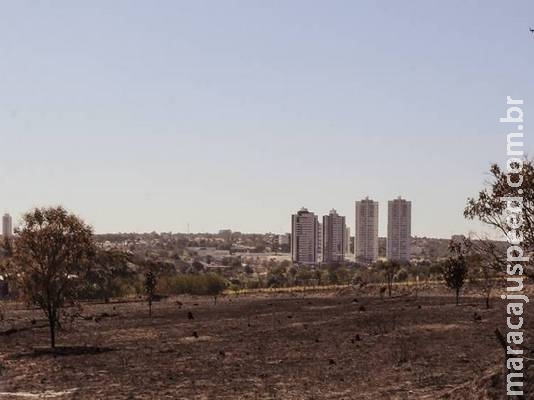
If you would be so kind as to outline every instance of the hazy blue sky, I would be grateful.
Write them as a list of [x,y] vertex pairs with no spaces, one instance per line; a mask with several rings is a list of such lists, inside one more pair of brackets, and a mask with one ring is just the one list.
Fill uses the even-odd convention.
[[290,230],[290,214],[304,205],[321,215],[336,207],[353,226],[355,200],[367,195],[380,202],[380,235],[385,235],[387,200],[400,194],[412,201],[412,234],[443,237],[480,228],[461,217],[466,198],[481,189],[490,162],[506,160],[506,133],[515,129],[497,121],[506,114],[506,95],[524,99],[526,149],[533,149],[531,132],[534,39],[527,29],[534,24],[533,1],[190,1],[0,1],[0,212],[8,211],[16,218],[32,206],[61,204],[84,217],[99,232],[122,231],[185,231],[189,222],[193,231],[235,230],[284,232]]

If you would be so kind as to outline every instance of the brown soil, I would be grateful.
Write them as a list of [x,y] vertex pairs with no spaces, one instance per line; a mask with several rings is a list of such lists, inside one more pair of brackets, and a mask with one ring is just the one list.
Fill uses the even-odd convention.
[[[55,354],[43,348],[48,342],[48,332],[39,310],[27,310],[20,304],[10,304],[5,311],[6,319],[0,323],[0,331],[18,330],[0,337],[0,399],[42,398],[75,399],[368,399],[495,399],[501,389],[500,377],[503,353],[494,336],[495,327],[505,331],[506,316],[503,302],[496,299],[494,309],[484,310],[482,299],[473,297],[463,298],[461,306],[456,306],[452,297],[436,291],[420,293],[419,298],[404,296],[382,300],[357,291],[345,290],[324,293],[270,294],[223,297],[214,305],[210,298],[180,297],[181,308],[172,297],[154,305],[151,320],[145,303],[83,304],[82,317],[64,323],[57,342],[61,347]],[[529,307],[525,320],[533,335],[534,314]],[[195,319],[187,318],[189,310]]]

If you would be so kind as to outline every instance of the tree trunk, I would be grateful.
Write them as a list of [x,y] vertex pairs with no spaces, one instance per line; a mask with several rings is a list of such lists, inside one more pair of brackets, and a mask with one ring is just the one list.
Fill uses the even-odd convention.
[[459,294],[460,290],[458,289],[456,289],[456,305],[459,305]]
[[490,301],[490,293],[488,292],[486,296],[486,309],[490,309],[491,308]]
[[55,350],[55,335],[56,321],[55,312],[51,311],[50,310],[48,317],[49,321],[50,333],[50,338],[51,348]]
[[152,314],[151,310],[152,306],[152,301],[153,300],[149,299],[149,316],[151,319]]

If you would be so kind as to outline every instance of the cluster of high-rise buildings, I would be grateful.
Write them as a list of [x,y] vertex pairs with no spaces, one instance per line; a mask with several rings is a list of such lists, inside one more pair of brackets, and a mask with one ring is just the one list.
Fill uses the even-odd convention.
[[[371,264],[377,261],[379,252],[378,228],[379,222],[379,204],[367,197],[355,203],[354,259],[350,253],[350,230],[347,226],[345,217],[332,210],[320,220],[317,215],[305,208],[292,215],[291,250],[292,259],[294,263],[311,265],[323,262],[341,262],[347,260],[353,260],[362,264]],[[388,202],[388,213],[386,255],[387,259],[399,261],[409,261],[410,257],[411,225],[411,202],[399,197]]]
[[12,217],[7,213],[3,215],[2,220],[2,235],[4,238],[8,238],[12,236],[13,234]]

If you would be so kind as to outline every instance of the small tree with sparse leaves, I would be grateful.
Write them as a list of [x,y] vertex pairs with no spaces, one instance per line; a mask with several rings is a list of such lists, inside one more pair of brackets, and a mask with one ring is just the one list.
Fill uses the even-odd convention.
[[149,308],[149,317],[151,317],[152,313],[152,302],[154,297],[157,281],[156,274],[152,271],[148,271],[145,275],[145,280],[144,285],[145,291],[147,295],[147,299]]
[[225,280],[221,277],[215,274],[210,274],[206,276],[206,290],[207,294],[213,296],[214,301],[214,305],[216,305],[218,296],[225,290],[227,286]]
[[388,295],[390,298],[392,296],[392,292],[393,282],[396,275],[399,270],[401,265],[398,261],[393,260],[389,260],[384,262],[381,261],[377,262],[376,267],[383,272],[384,276],[386,280]]
[[453,253],[445,262],[443,266],[443,278],[448,288],[454,290],[456,295],[456,304],[459,305],[459,299],[460,291],[464,285],[468,275],[468,263],[463,249],[462,248],[462,244],[458,243],[451,243],[450,248],[451,253]]
[[75,215],[68,212],[62,207],[54,208],[35,208],[23,216],[21,227],[17,229],[14,243],[13,264],[14,272],[10,275],[17,280],[25,295],[28,302],[36,304],[43,310],[49,322],[51,347],[55,348],[56,331],[59,326],[60,311],[66,301],[76,299],[79,286],[83,281],[95,252],[92,228]]

